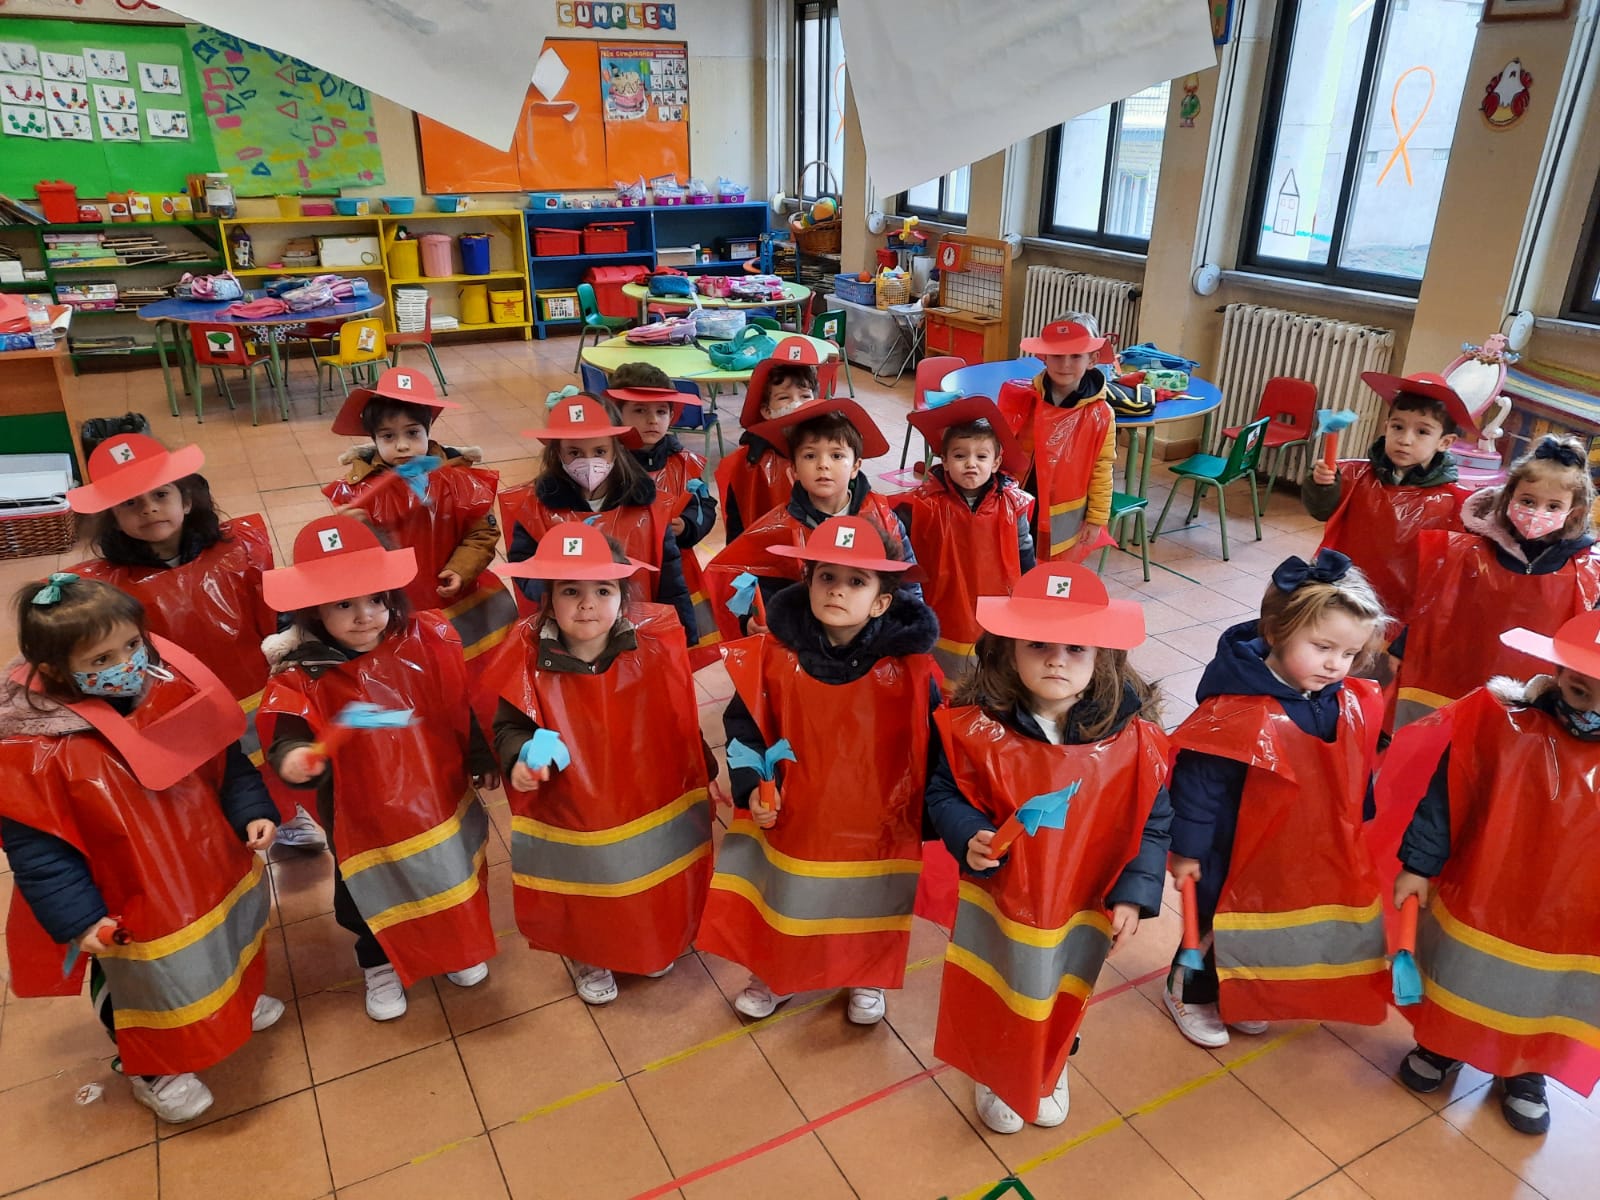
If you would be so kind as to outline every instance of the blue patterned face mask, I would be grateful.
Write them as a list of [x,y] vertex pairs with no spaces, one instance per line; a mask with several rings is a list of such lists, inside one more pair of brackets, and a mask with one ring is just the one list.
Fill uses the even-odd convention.
[[1575,734],[1585,737],[1595,737],[1600,734],[1600,711],[1575,709],[1562,698],[1557,706],[1563,720]]
[[98,671],[72,673],[79,691],[90,696],[120,698],[133,698],[141,695],[145,687],[147,675],[153,673],[166,678],[166,672],[151,667],[146,646],[142,642],[127,660]]

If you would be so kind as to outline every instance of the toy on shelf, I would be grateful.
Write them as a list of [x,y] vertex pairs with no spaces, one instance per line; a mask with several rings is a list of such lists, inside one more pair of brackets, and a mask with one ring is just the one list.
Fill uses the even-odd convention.
[[1507,378],[1507,367],[1519,361],[1520,355],[1510,349],[1506,336],[1498,332],[1489,336],[1481,346],[1468,343],[1462,345],[1463,353],[1446,366],[1442,372],[1444,379],[1459,395],[1481,432],[1477,448],[1486,454],[1495,452],[1495,443],[1511,410],[1511,401],[1500,392]]

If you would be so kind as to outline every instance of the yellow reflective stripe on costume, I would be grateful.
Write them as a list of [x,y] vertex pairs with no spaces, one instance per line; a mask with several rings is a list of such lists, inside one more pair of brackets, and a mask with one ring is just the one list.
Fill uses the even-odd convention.
[[222,924],[236,904],[257,886],[266,870],[265,865],[259,857],[252,855],[253,862],[249,873],[215,906],[204,915],[177,931],[164,937],[147,941],[136,941],[128,945],[109,948],[103,953],[107,956],[134,961],[149,961],[165,957],[199,941]]
[[1291,981],[1336,979],[1387,971],[1389,966],[1387,959],[1378,958],[1349,963],[1286,967],[1225,967],[1219,964],[1217,968],[1218,978],[1270,981]]
[[872,918],[823,918],[795,919],[777,913],[768,906],[755,886],[743,877],[720,874],[712,876],[711,889],[734,893],[748,901],[760,914],[766,924],[781,933],[798,937],[885,932],[906,932],[912,928],[912,913]]
[[1480,952],[1525,968],[1553,973],[1583,972],[1600,975],[1600,956],[1545,953],[1511,943],[1464,924],[1446,909],[1443,903],[1436,899],[1428,911],[1448,936]]
[[754,838],[761,843],[766,859],[785,873],[822,878],[856,878],[879,877],[896,874],[918,874],[922,868],[921,860],[899,859],[857,861],[819,861],[799,859],[789,856],[774,848],[750,817],[735,818],[728,828],[728,833],[740,833]]
[[[1092,992],[1093,984],[1110,946],[1110,923],[1103,914],[1081,911],[1060,927],[1046,929],[1022,923],[1002,914],[990,893],[969,880],[959,884],[959,906],[947,961],[978,979],[1016,1014],[1031,1021],[1045,1021],[1053,1014],[1058,997],[1065,994],[1084,1001]],[[1000,966],[1002,960],[1011,973],[1009,979]],[[1018,983],[1032,990],[1018,991]]]
[[598,898],[618,898],[639,894],[684,871],[696,861],[711,854],[712,844],[707,841],[674,861],[638,878],[617,883],[603,884],[583,883],[545,878],[517,873],[512,876],[514,885],[553,894],[582,896]]
[[[1020,995],[1011,989],[996,969],[989,963],[961,947],[951,945],[946,952],[946,963],[960,968],[976,978],[992,991],[1012,1011],[1024,1019],[1041,1022],[1049,1019],[1055,1010],[1055,999],[1040,1000]],[[1058,994],[1070,995],[1079,1000],[1086,1000],[1092,992],[1091,986],[1075,976],[1067,975],[1062,978]]]
[[1340,921],[1364,924],[1379,918],[1382,912],[1381,900],[1376,900],[1367,906],[1321,905],[1281,912],[1255,913],[1224,911],[1214,914],[1214,929],[1277,930],[1330,921]]
[[263,925],[251,942],[240,955],[237,966],[226,982],[204,998],[177,1009],[158,1011],[116,1008],[114,1012],[114,1022],[117,1029],[133,1028],[171,1029],[201,1021],[215,1014],[235,995],[243,975],[263,947],[267,927]]
[[1065,941],[1072,931],[1084,926],[1092,926],[1109,937],[1111,928],[1109,920],[1101,914],[1081,912],[1059,928],[1045,929],[1018,922],[1003,915],[988,892],[965,879],[959,885],[959,902],[970,903],[985,911],[1007,939],[1029,946],[1041,948],[1053,948]]
[[[496,588],[480,588],[443,611],[442,615],[455,627],[462,640],[464,659],[470,660],[493,648],[503,641],[518,618],[515,600],[503,586]],[[482,606],[491,603],[499,604],[505,610],[497,615],[493,613],[476,613],[473,621],[462,621],[463,617],[473,613]],[[500,622],[469,641],[467,637],[487,622],[498,620]]]
[[1494,1010],[1462,998],[1425,976],[1424,987],[1427,999],[1453,1015],[1502,1033],[1518,1036],[1559,1035],[1600,1049],[1600,1030],[1593,1025],[1573,1018],[1554,1015],[1536,1018],[1519,1017]]
[[1051,506],[1048,515],[1048,530],[1052,554],[1071,547],[1076,541],[1084,522],[1087,497],[1081,497],[1074,500]]
[[532,818],[519,815],[513,817],[513,831],[546,841],[575,846],[603,846],[625,841],[673,820],[696,805],[705,802],[709,796],[706,788],[698,788],[689,791],[672,803],[625,824],[594,831],[580,831],[552,825]]
[[1430,709],[1438,709],[1453,703],[1456,698],[1415,687],[1403,687],[1398,689],[1397,700],[1419,704]]
[[469,805],[476,802],[476,793],[470,790],[463,796],[453,816],[439,825],[398,843],[372,849],[349,857],[339,862],[340,870],[345,879],[375,865],[394,862],[426,850],[456,836],[461,829],[463,818]]

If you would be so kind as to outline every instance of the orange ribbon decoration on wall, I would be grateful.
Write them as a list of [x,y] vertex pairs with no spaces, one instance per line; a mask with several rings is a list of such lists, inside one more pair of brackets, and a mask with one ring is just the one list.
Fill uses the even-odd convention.
[[[1430,106],[1436,90],[1436,78],[1432,69],[1424,65],[1417,65],[1403,72],[1397,77],[1391,95],[1390,111],[1392,124],[1398,139],[1397,144],[1375,180],[1374,186],[1380,186],[1398,158],[1401,163],[1408,186],[1413,186],[1414,180],[1411,163],[1406,145],[1419,127]],[[1402,85],[1409,76],[1418,72],[1425,74],[1428,80],[1429,92],[1409,128],[1402,134],[1398,114],[1398,97]]]

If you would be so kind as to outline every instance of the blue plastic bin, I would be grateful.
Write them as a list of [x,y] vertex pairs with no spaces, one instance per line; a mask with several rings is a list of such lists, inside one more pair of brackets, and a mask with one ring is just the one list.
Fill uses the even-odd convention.
[[492,234],[462,234],[459,239],[464,275],[485,275],[490,273],[490,249]]

